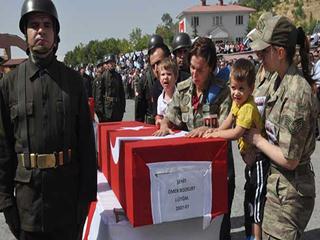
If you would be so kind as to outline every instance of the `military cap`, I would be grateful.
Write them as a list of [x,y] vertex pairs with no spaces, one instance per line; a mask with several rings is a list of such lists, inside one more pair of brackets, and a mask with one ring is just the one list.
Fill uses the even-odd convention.
[[191,41],[191,40],[188,34],[183,32],[179,32],[174,38],[172,44],[172,52],[174,52],[179,49],[184,48],[190,48],[192,44]]
[[158,47],[165,45],[163,41],[163,38],[159,35],[156,34],[152,35],[149,41],[148,46],[148,55],[150,51],[155,48]]
[[265,26],[267,20],[273,16],[274,15],[270,12],[266,12],[262,14],[261,15],[258,20],[255,28],[250,31],[247,35],[248,38],[253,41],[262,37],[262,33],[263,29]]
[[35,12],[44,13],[49,15],[53,18],[55,22],[56,32],[58,34],[60,30],[60,26],[58,18],[57,10],[56,10],[55,6],[51,0],[25,0],[22,6],[21,12],[21,16],[19,24],[20,31],[24,34],[25,34],[26,22],[27,15],[28,15]]
[[297,39],[297,30],[296,28],[289,19],[283,16],[278,15],[268,19],[267,20],[262,32],[261,38],[254,40],[250,45],[252,49],[256,51],[260,51],[272,45],[284,47],[295,46]]

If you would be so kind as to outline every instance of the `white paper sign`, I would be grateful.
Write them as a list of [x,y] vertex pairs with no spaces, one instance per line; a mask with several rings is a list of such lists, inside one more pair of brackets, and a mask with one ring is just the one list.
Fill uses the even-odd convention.
[[153,163],[147,164],[150,170],[151,190],[151,203],[153,222],[155,224],[159,223],[204,216],[211,216],[212,194],[212,188],[211,161],[182,161],[180,162],[169,162]]

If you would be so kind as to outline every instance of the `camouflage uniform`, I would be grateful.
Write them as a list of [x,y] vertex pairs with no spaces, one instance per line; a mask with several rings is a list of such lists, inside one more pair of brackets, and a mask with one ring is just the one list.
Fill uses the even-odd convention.
[[[277,73],[271,73],[267,71],[264,69],[262,64],[261,64],[258,70],[256,75],[255,88],[253,94],[254,97],[258,97],[265,96],[265,97],[269,96],[272,90],[275,80],[277,77]],[[263,119],[265,118],[262,115]]]
[[[227,86],[225,81],[220,80],[216,79],[212,76],[210,76],[209,81],[208,88],[201,97],[199,106],[196,111],[192,105],[192,97],[195,93],[195,86],[192,81],[191,77],[188,79],[178,84],[171,103],[169,105],[165,116],[171,122],[176,125],[179,129],[192,130],[199,127],[204,126],[204,116],[212,114],[218,114],[219,124],[225,119],[228,114],[230,109],[231,103],[229,95],[229,90]],[[207,98],[208,94],[208,90],[211,85],[216,85],[220,88],[220,92],[212,103],[209,103]]]
[[275,82],[275,86],[279,85],[276,90],[271,89],[270,97],[267,101],[265,112],[266,112],[266,129],[269,141],[273,144],[279,146],[285,158],[289,161],[295,159],[300,161],[296,169],[291,171],[272,163],[267,185],[267,198],[264,211],[264,216],[262,228],[267,239],[300,239],[303,232],[311,216],[314,207],[315,189],[314,175],[310,161],[310,157],[315,148],[315,121],[317,114],[314,103],[315,100],[310,87],[306,80],[298,74],[298,70],[294,66],[290,66],[287,73],[279,84],[279,77]]

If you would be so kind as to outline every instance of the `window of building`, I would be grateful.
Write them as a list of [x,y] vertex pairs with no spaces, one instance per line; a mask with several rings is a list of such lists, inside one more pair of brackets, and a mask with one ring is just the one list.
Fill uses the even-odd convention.
[[213,16],[213,25],[216,26],[222,25],[222,16]]
[[236,15],[236,25],[243,25],[243,16],[242,15],[238,15],[237,17]]
[[199,26],[199,17],[197,16],[192,16],[191,19],[191,26]]

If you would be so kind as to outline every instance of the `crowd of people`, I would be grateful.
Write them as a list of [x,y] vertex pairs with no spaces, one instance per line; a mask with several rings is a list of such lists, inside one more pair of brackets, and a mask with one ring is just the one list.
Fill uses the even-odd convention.
[[[218,57],[217,53],[230,53],[245,50],[241,44],[216,44],[209,38],[199,37],[193,43],[187,33],[178,33],[173,39],[171,52],[160,35],[154,35],[150,38],[147,51],[116,56],[110,53],[93,65],[79,65],[75,71],[56,60],[55,54],[58,49],[60,24],[55,6],[50,0],[24,0],[19,26],[28,44],[29,59],[0,80],[0,208],[10,229],[17,239],[80,239],[90,203],[96,200],[97,167],[93,126],[87,102],[89,97],[94,98],[97,121],[104,122],[122,121],[126,106],[126,98],[135,99],[135,120],[159,126],[154,136],[164,136],[172,133],[174,129],[186,130],[188,138],[221,138],[238,141],[239,151],[246,166],[244,170],[246,178],[244,206],[246,236],[248,240],[273,239],[300,240],[313,211],[315,200],[315,183],[311,157],[315,147],[320,81],[319,49],[310,52],[307,38],[302,28],[296,28],[288,18],[268,13],[261,14],[255,29],[246,36],[251,40],[250,46],[256,55],[229,59]],[[230,232],[231,228],[230,217],[235,187],[235,172],[231,141],[228,141],[228,212],[224,216],[220,231],[220,240],[231,239]]]

